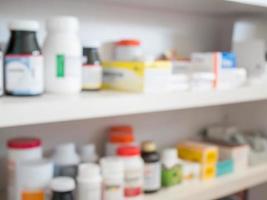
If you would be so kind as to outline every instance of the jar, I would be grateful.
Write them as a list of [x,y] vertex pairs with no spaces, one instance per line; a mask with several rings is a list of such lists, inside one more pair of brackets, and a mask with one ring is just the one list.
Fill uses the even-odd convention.
[[161,166],[159,153],[157,152],[157,148],[155,143],[151,141],[146,141],[142,143],[142,157],[144,161],[144,192],[147,193],[154,193],[160,190],[161,186]]
[[133,128],[130,126],[114,126],[110,128],[108,135],[108,141],[106,147],[106,156],[112,156],[116,155],[117,149],[121,146],[133,145],[135,141],[135,137],[133,133]]
[[10,23],[9,27],[11,34],[7,48],[5,57],[4,62],[5,90],[6,94],[10,95],[19,96],[31,96],[38,95],[42,94],[44,89],[43,76],[43,58],[41,54],[40,48],[37,41],[36,34],[39,28],[39,24],[35,21],[30,21],[18,20]]
[[78,165],[80,161],[80,158],[75,149],[75,145],[72,143],[66,143],[68,144],[63,144],[56,147],[55,154],[53,155],[53,159],[55,166],[55,176],[60,176],[71,177],[75,179],[77,175]]
[[142,55],[141,42],[138,40],[121,40],[115,43],[115,60],[122,61],[136,61],[140,60]]
[[125,182],[124,192],[125,200],[142,200],[143,198],[143,182],[144,168],[144,164],[142,159],[140,156],[140,148],[135,146],[123,146],[118,148],[117,152],[117,156],[123,160],[124,164],[124,184]]
[[53,164],[51,161],[43,160],[38,160],[36,161],[32,161],[22,162],[19,167],[18,171],[19,183],[19,187],[21,200],[45,200],[49,195],[48,191],[50,182],[52,180],[53,176]]
[[3,71],[3,54],[1,50],[0,51],[0,95],[1,97],[4,93],[4,86]]
[[45,88],[47,92],[55,93],[68,94],[73,94],[81,92],[81,81],[82,59],[82,49],[79,36],[78,37],[79,27],[79,23],[77,18],[73,17],[55,17],[47,20],[47,36],[44,44],[43,51],[45,60]]
[[164,187],[168,187],[176,185],[180,183],[181,183],[183,175],[182,172],[182,168],[181,164],[178,159],[177,152],[177,150],[173,148],[169,148],[171,149],[165,149],[162,153],[162,186]]
[[101,197],[102,191],[102,179],[100,173],[100,169],[98,165],[96,164],[90,163],[86,164],[81,164],[79,167],[79,171],[77,179],[78,185],[78,200],[100,200],[103,198]]
[[42,158],[42,147],[41,140],[36,138],[13,138],[15,139],[10,139],[7,143],[7,148],[8,156],[7,160],[8,186],[7,185],[8,200],[20,200],[19,195],[18,181],[18,177],[17,172],[19,163],[25,161],[31,161],[38,160]]
[[116,157],[104,157],[106,158],[102,158],[100,162],[102,174],[103,176],[103,200],[124,200],[124,168],[123,161],[120,159]]
[[99,48],[97,44],[93,45],[90,45],[90,47],[83,48],[84,64],[83,62],[82,73],[82,89],[85,90],[92,91],[96,90],[100,90],[102,85],[103,70],[101,65],[100,56],[99,58],[98,48]]
[[74,179],[69,177],[56,177],[51,181],[50,188],[52,191],[52,196],[51,200],[74,200],[74,197],[75,183]]

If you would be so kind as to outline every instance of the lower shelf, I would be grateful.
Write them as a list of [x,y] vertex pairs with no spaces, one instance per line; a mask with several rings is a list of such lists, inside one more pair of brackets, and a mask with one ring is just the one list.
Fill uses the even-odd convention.
[[155,194],[145,196],[145,200],[190,200],[211,200],[223,197],[240,191],[246,189],[262,184],[267,182],[267,164],[263,164],[258,166],[253,167],[241,173],[236,173],[226,176],[215,179],[211,181],[205,182],[192,183],[192,184],[176,186],[171,188],[165,189]]

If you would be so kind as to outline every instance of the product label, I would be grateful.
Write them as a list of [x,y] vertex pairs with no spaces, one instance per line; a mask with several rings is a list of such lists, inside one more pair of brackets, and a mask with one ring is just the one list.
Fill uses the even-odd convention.
[[176,165],[170,168],[167,168],[163,166],[162,173],[162,185],[165,187],[167,187],[175,185],[181,182],[182,180],[182,169],[181,165]]
[[102,67],[99,65],[83,65],[82,70],[82,88],[85,89],[91,90],[100,89],[100,88],[102,84]]
[[143,171],[141,167],[140,169],[130,170],[126,170],[125,173],[125,187],[124,191],[125,197],[136,197],[142,194],[143,180]]
[[43,57],[39,55],[38,56],[28,55],[6,55],[5,60],[5,67],[6,87],[7,91],[15,95],[35,95],[39,94],[43,92]]
[[104,184],[103,191],[103,196],[105,200],[124,200],[124,196],[123,185],[117,184]]
[[154,163],[145,163],[144,176],[144,190],[147,191],[151,191],[160,189],[161,183],[161,164],[158,162]]
[[67,56],[62,54],[58,54],[55,59],[56,65],[56,77],[60,79],[62,78],[75,77],[80,77],[81,71],[81,58],[79,57],[71,56]]
[[21,199],[22,200],[45,200],[45,192],[41,190],[39,191],[26,191],[22,192]]

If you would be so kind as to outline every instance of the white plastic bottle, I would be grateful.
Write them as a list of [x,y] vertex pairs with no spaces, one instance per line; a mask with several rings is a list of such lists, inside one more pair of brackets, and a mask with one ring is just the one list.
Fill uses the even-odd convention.
[[68,144],[63,144],[58,146],[55,151],[55,154],[53,155],[53,159],[55,166],[55,176],[65,176],[69,177],[76,178],[77,174],[78,165],[80,161],[80,158],[75,149],[75,145],[72,143],[66,143]]
[[87,144],[83,146],[82,145],[80,153],[81,161],[81,162],[86,163],[96,163],[98,160],[98,156],[96,152],[95,145],[93,144]]
[[43,49],[45,68],[45,87],[47,92],[56,93],[68,94],[79,93],[81,90],[81,82],[82,60],[82,48],[79,36],[78,37],[79,27],[79,22],[77,18],[73,17],[62,16],[60,17],[55,17],[48,20],[47,25],[47,37],[45,41]]
[[0,48],[0,95],[1,97],[4,93],[4,89],[3,76],[4,76],[3,73],[3,54]]
[[83,164],[79,165],[79,170],[77,179],[78,185],[78,200],[100,200],[102,199],[101,195],[102,191],[102,179],[100,173],[100,169],[98,165],[97,164],[89,163],[87,164]]
[[124,200],[124,165],[122,160],[118,158],[114,157],[104,157],[106,158],[102,158],[100,162],[101,166],[102,173],[103,179],[103,200]]

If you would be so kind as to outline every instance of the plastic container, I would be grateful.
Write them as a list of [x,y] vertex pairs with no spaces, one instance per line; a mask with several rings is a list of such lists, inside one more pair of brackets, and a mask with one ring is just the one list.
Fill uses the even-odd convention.
[[75,183],[74,179],[73,179],[69,177],[56,177],[58,178],[54,178],[51,182],[50,187],[53,193],[52,192],[52,196],[51,200],[74,200],[74,193],[73,195],[75,188]]
[[157,151],[157,148],[155,143],[151,141],[146,141],[142,143],[142,157],[144,161],[145,165],[144,166],[144,192],[147,193],[154,193],[160,190],[161,186],[161,167],[160,156]]
[[3,54],[1,50],[0,51],[0,95],[1,97],[4,93],[4,81],[3,66]]
[[115,46],[115,60],[122,61],[137,61],[141,59],[142,55],[141,42],[138,40],[121,40],[117,42]]
[[135,142],[135,137],[133,133],[133,128],[130,126],[126,126],[126,125],[124,126],[114,126],[110,128],[108,135],[108,141],[106,145],[106,156],[112,156],[116,155],[117,149],[122,146],[129,146],[134,144]]
[[182,167],[178,159],[177,152],[178,151],[174,148],[170,148],[172,149],[165,149],[162,153],[162,186],[164,187],[168,187],[176,185],[180,183],[181,183],[183,175],[182,172]]
[[103,70],[102,68],[100,59],[98,51],[99,45],[95,44],[91,44],[89,47],[83,48],[83,54],[85,61],[83,64],[82,71],[82,89],[87,91],[91,91],[100,90],[102,85],[103,74]]
[[81,162],[86,163],[96,163],[98,160],[98,156],[96,152],[95,145],[93,144],[88,144],[83,146],[82,145],[80,154],[81,158]]
[[100,173],[100,169],[98,165],[90,163],[91,164],[81,164],[79,167],[79,171],[77,179],[78,185],[78,200],[100,200],[102,199],[101,195],[102,191],[102,179]]
[[8,175],[8,183],[7,190],[8,200],[19,200],[18,176],[17,171],[18,173],[18,166],[20,162],[27,161],[31,161],[38,160],[42,158],[42,147],[41,140],[36,138],[13,138],[15,139],[10,139],[7,143],[7,148],[8,156],[7,161],[8,161],[7,165]]
[[124,200],[124,165],[122,160],[118,158],[114,157],[106,157],[101,159],[100,163],[103,177],[103,200]]
[[50,161],[42,160],[38,160],[36,161],[32,161],[24,162],[20,165],[18,170],[19,184],[20,194],[21,200],[45,200],[48,195],[48,191],[49,185],[53,177],[53,163]]
[[58,146],[56,149],[55,153],[53,156],[53,160],[55,164],[55,176],[64,176],[69,177],[76,178],[78,165],[80,161],[79,155],[76,153],[75,146],[73,143],[66,143],[68,144],[63,144]]
[[123,147],[119,147],[117,151],[117,155],[123,160],[124,164],[124,179],[125,187],[124,192],[125,200],[142,200],[143,198],[143,190],[144,164],[142,159],[140,156],[140,148],[135,146],[121,146]]
[[44,44],[43,51],[45,59],[45,87],[46,91],[51,93],[72,94],[78,94],[81,90],[81,81],[82,59],[82,48],[78,34],[79,30],[79,22],[77,18],[73,17],[65,17],[56,17],[52,18],[47,21],[47,30],[48,34]]
[[39,25],[37,21],[16,20],[18,21],[13,21],[9,24],[9,28],[11,32],[11,34],[7,48],[5,57],[4,61],[5,65],[4,69],[5,79],[5,93],[9,95],[20,96],[31,96],[38,95],[42,94],[44,90],[43,69],[43,58],[39,45],[37,41],[36,33],[39,29]]

